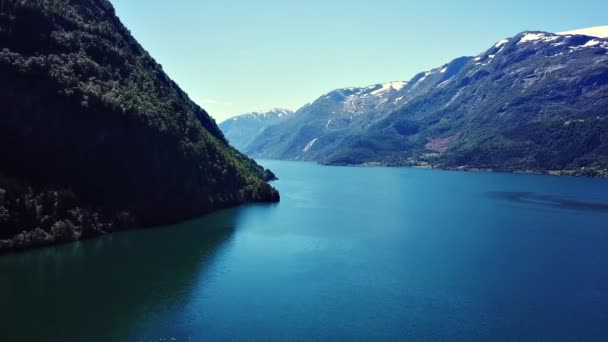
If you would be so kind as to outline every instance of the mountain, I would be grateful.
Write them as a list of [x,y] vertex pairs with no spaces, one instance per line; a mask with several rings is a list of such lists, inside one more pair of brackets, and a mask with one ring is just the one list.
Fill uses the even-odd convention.
[[583,35],[600,38],[608,38],[608,25],[606,26],[600,26],[570,31],[562,32],[561,32],[557,34],[564,35]]
[[11,250],[87,238],[121,229],[169,223],[249,201],[279,201],[279,194],[265,180],[272,178],[272,174],[230,146],[212,118],[190,99],[130,34],[117,17],[111,4],[106,0],[37,0],[33,1],[4,1],[0,3],[0,135],[0,251]]
[[362,88],[347,88],[335,90],[324,95],[314,102],[303,107],[292,116],[278,125],[269,126],[250,143],[242,151],[258,156],[282,159],[286,156],[290,159],[301,159],[316,142],[315,138],[321,135],[329,135],[333,132],[342,132],[359,124],[364,125],[368,124],[373,114],[380,113],[394,107],[406,98],[396,95],[408,86],[406,82],[396,81],[383,84],[377,84]]
[[[549,171],[577,174],[607,175],[608,163],[608,39],[572,33],[555,34],[537,31],[528,31],[498,42],[485,52],[473,57],[462,57],[440,67],[417,75],[408,82],[395,87],[383,85],[391,90],[378,99],[372,95],[369,88],[351,88],[332,91],[297,111],[293,118],[268,128],[243,151],[254,157],[316,161],[331,164],[423,165],[441,168]],[[588,32],[603,31],[596,28]]]
[[276,108],[259,112],[254,112],[241,115],[228,119],[219,124],[219,127],[232,145],[239,150],[245,150],[252,140],[264,130],[268,127],[279,123],[293,116],[295,112],[285,109]]

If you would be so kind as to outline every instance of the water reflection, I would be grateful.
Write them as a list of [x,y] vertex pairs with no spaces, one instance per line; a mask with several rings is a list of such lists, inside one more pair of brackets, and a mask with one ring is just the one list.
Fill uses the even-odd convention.
[[130,336],[130,329],[136,329],[138,323],[149,317],[183,304],[195,283],[205,279],[206,271],[220,252],[229,245],[235,231],[240,209],[234,209],[215,214],[205,218],[159,229],[121,233],[90,241],[69,245],[49,248],[0,258],[0,321],[2,325],[2,339],[6,341],[42,341],[51,339],[61,341],[104,341],[115,340],[119,336]]
[[563,197],[540,194],[529,192],[488,192],[487,195],[495,199],[517,203],[532,204],[559,209],[567,209],[588,212],[599,212],[608,213],[608,204],[599,202],[588,202],[568,199]]

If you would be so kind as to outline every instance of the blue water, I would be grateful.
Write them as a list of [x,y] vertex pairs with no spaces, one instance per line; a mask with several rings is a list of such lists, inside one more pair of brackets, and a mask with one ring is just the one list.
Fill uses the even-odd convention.
[[170,227],[121,233],[86,242],[0,257],[0,339],[8,341],[110,341],[293,340],[491,340],[608,341],[608,180],[494,173],[471,173],[399,168],[344,168],[292,162],[261,161],[281,178],[274,184],[282,194],[281,204],[245,206]]

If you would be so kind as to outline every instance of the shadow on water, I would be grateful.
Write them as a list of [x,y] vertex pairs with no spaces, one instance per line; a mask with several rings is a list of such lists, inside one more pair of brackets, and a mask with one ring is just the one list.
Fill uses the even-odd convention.
[[140,322],[155,314],[162,313],[183,304],[196,282],[205,279],[205,274],[232,239],[241,209],[233,209],[214,214],[204,218],[158,229],[125,232],[85,242],[0,257],[0,320],[2,341],[110,341],[119,336],[125,336]]
[[585,212],[608,213],[608,203],[590,202],[578,201],[556,196],[538,194],[531,192],[488,192],[485,194],[494,199],[506,201],[514,203],[530,204],[559,209],[567,209]]

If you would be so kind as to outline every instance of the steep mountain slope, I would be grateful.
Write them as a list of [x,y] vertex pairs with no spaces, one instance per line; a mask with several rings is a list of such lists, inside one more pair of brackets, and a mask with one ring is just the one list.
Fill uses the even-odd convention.
[[232,146],[241,151],[245,150],[252,140],[268,127],[279,123],[293,116],[295,112],[285,109],[277,108],[259,112],[254,112],[241,115],[228,119],[219,124],[219,127],[222,131]]
[[[373,85],[365,88],[348,88],[335,90],[323,96],[313,103],[303,107],[292,117],[278,125],[270,125],[266,127],[263,134],[256,135],[257,141],[244,147],[243,151],[257,155],[261,155],[274,158],[281,158],[286,155],[295,156],[305,153],[306,146],[316,137],[324,133],[329,134],[335,131],[340,131],[359,122],[368,122],[373,113],[383,113],[382,108],[393,106],[397,98],[396,94],[406,86],[406,82],[393,82],[389,83]],[[362,120],[362,114],[366,119]]]
[[122,228],[166,223],[249,201],[277,201],[278,193],[262,179],[271,174],[228,145],[222,133],[207,113],[191,101],[137,42],[116,16],[108,0],[37,0],[33,1],[4,1],[0,3],[0,89],[0,157],[0,251],[85,238]]
[[[517,170],[571,170],[578,173],[603,173],[608,166],[608,39],[566,33],[524,32],[514,37],[500,41],[479,56],[459,58],[444,66],[416,76],[384,105],[359,113],[360,120],[345,120],[343,126],[333,130],[318,124],[327,118],[332,107],[320,105],[329,100],[325,96],[299,111],[295,118],[268,129],[251,144],[246,152],[253,156],[286,159],[303,159],[335,164],[354,164],[375,163],[393,165],[427,165],[448,168],[475,168]],[[351,100],[350,95],[334,99],[333,106],[346,106]]]
[[311,104],[305,106],[297,111],[294,117],[278,125],[269,127],[242,151],[252,156],[268,158],[312,160],[325,161],[327,156],[338,150],[339,146],[351,139],[365,134],[364,132],[394,110],[405,105],[417,97],[425,94],[431,90],[436,84],[441,83],[450,78],[462,68],[470,58],[464,57],[455,60],[439,68],[418,74],[409,82],[399,81],[373,85],[363,88],[347,88],[335,90],[322,96]]

